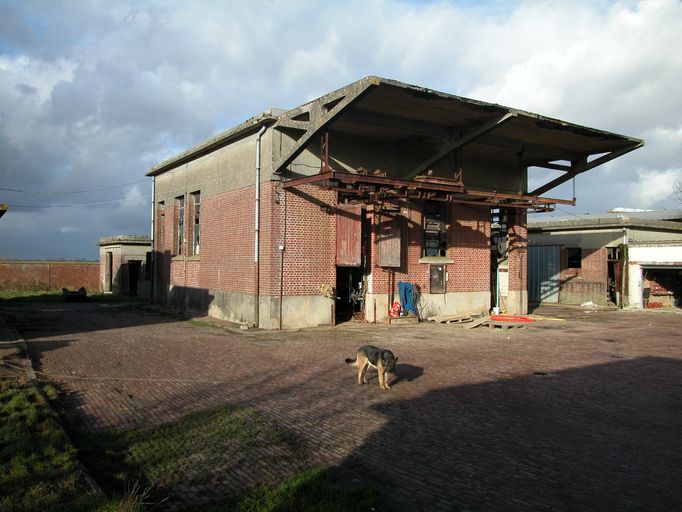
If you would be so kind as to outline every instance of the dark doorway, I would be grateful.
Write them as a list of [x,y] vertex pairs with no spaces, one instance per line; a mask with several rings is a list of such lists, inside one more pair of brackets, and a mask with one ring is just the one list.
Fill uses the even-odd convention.
[[491,250],[490,258],[491,276],[491,296],[490,301],[495,312],[505,309],[502,303],[504,299],[502,296],[507,290],[501,290],[501,281],[500,272],[508,272],[508,226],[510,222],[510,216],[514,213],[498,207],[491,210],[491,240],[490,244]]
[[364,301],[365,293],[364,268],[360,267],[337,267],[336,280],[337,284],[336,289],[336,316],[335,320],[337,323],[349,321],[354,318],[359,319],[364,319]]
[[137,295],[137,287],[141,272],[141,261],[132,260],[128,262],[128,270],[129,284],[128,289],[130,295]]

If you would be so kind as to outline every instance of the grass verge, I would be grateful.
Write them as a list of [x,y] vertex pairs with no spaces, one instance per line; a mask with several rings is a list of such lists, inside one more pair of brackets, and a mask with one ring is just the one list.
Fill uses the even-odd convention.
[[246,494],[236,481],[246,474],[260,476],[264,482],[272,479],[273,469],[289,463],[300,455],[300,448],[292,434],[267,421],[258,411],[250,408],[225,407],[218,409],[191,414],[174,423],[152,428],[99,432],[69,431],[84,463],[108,493],[121,493],[134,484],[149,489],[150,502],[185,510],[258,512],[291,511],[344,511],[371,510],[367,504],[375,502],[375,495],[367,490],[346,490],[334,481],[325,470],[313,470],[297,474],[286,480],[257,488]]
[[142,511],[141,505],[135,497],[109,499],[95,493],[88,483],[76,457],[76,452],[55,417],[45,397],[56,398],[56,390],[48,386],[40,390],[30,384],[23,384],[12,378],[2,378],[0,384],[0,465],[3,469],[0,473],[0,510],[9,512],[20,511],[121,511]]
[[376,494],[368,489],[358,489],[350,490],[340,485],[333,479],[325,469],[313,469],[295,476],[276,486],[264,487],[256,490],[238,502],[235,508],[235,512],[295,512],[299,511],[316,512],[344,512],[369,511],[378,509]]

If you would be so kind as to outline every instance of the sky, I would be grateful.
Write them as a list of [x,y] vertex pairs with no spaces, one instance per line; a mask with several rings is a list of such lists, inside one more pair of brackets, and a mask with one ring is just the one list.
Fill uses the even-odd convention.
[[[151,180],[143,175],[154,165],[269,108],[291,108],[371,74],[453,94],[499,104],[645,140],[646,146],[575,178],[576,206],[562,206],[554,212],[563,216],[605,212],[611,208],[682,209],[672,187],[682,177],[682,2],[672,0],[620,1],[461,1],[317,0],[251,1],[0,0],[0,202],[10,206],[0,221],[0,259],[98,259],[98,238],[122,234],[150,234]],[[571,199],[574,187],[570,182],[545,194],[551,197]],[[531,174],[531,188],[545,178]]]

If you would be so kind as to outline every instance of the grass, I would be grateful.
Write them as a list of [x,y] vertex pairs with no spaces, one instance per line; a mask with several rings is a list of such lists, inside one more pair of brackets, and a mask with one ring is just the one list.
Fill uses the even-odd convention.
[[30,384],[21,384],[15,378],[0,379],[0,467],[4,468],[0,474],[0,510],[9,512],[20,511],[89,511],[134,512],[143,510],[133,494],[126,498],[109,498],[96,494],[88,483],[76,457],[76,452],[55,417],[47,402],[48,397],[53,399],[57,396],[54,388],[46,387],[42,391]]
[[263,487],[253,492],[238,502],[235,508],[235,512],[295,512],[299,511],[320,512],[370,511],[377,507],[377,498],[375,493],[365,489],[349,490],[343,487],[331,478],[327,470],[323,469],[314,469],[293,477],[274,487]]
[[77,431],[72,432],[72,436],[81,453],[85,465],[93,468],[93,474],[107,489],[116,490],[137,480],[166,492],[179,484],[186,486],[202,485],[211,478],[210,470],[220,466],[228,469],[238,465],[248,458],[249,452],[260,447],[281,444],[295,451],[295,444],[286,432],[263,420],[258,412],[248,408],[224,407],[219,409],[191,414],[176,422],[153,428],[141,428],[122,430],[111,430],[97,433]]
[[[297,455],[300,448],[291,434],[264,419],[260,413],[250,408],[225,407],[218,409],[191,414],[174,423],[151,428],[98,432],[76,432],[71,434],[85,464],[108,493],[120,493],[135,483],[149,489],[150,501],[203,512],[229,510],[245,512],[306,511],[344,511],[371,510],[367,504],[375,501],[375,495],[367,491],[349,491],[336,484],[325,470],[313,470],[295,476],[276,485],[260,487],[245,495],[239,496],[230,495],[227,490],[222,496],[216,490],[220,476],[244,470],[257,461],[273,467]],[[207,499],[199,503],[192,501],[198,497]]]

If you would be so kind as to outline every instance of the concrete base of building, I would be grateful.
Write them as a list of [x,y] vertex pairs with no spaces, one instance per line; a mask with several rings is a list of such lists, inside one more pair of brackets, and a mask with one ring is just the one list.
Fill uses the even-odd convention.
[[[442,294],[422,294],[417,306],[421,318],[443,315],[487,314],[490,308],[490,294],[487,290],[480,292],[450,292]],[[388,294],[367,294],[365,306],[365,317],[368,322],[383,322],[388,320]],[[396,294],[395,300],[399,300]]]
[[526,290],[522,291],[508,291],[506,312],[510,314],[523,315],[528,314],[528,294]]
[[[333,300],[323,296],[284,296],[282,300],[281,317],[281,328],[288,329],[319,326],[320,325],[332,325],[334,320]],[[260,327],[266,329],[280,329],[280,297],[261,296],[260,301]]]
[[[254,298],[253,294],[176,286],[172,286],[168,294],[168,304],[177,309],[245,325],[255,325]],[[280,298],[276,296],[260,296],[259,301],[259,316],[258,327],[266,329],[287,329],[331,325],[333,321],[333,299],[321,296],[284,296],[280,310]]]

